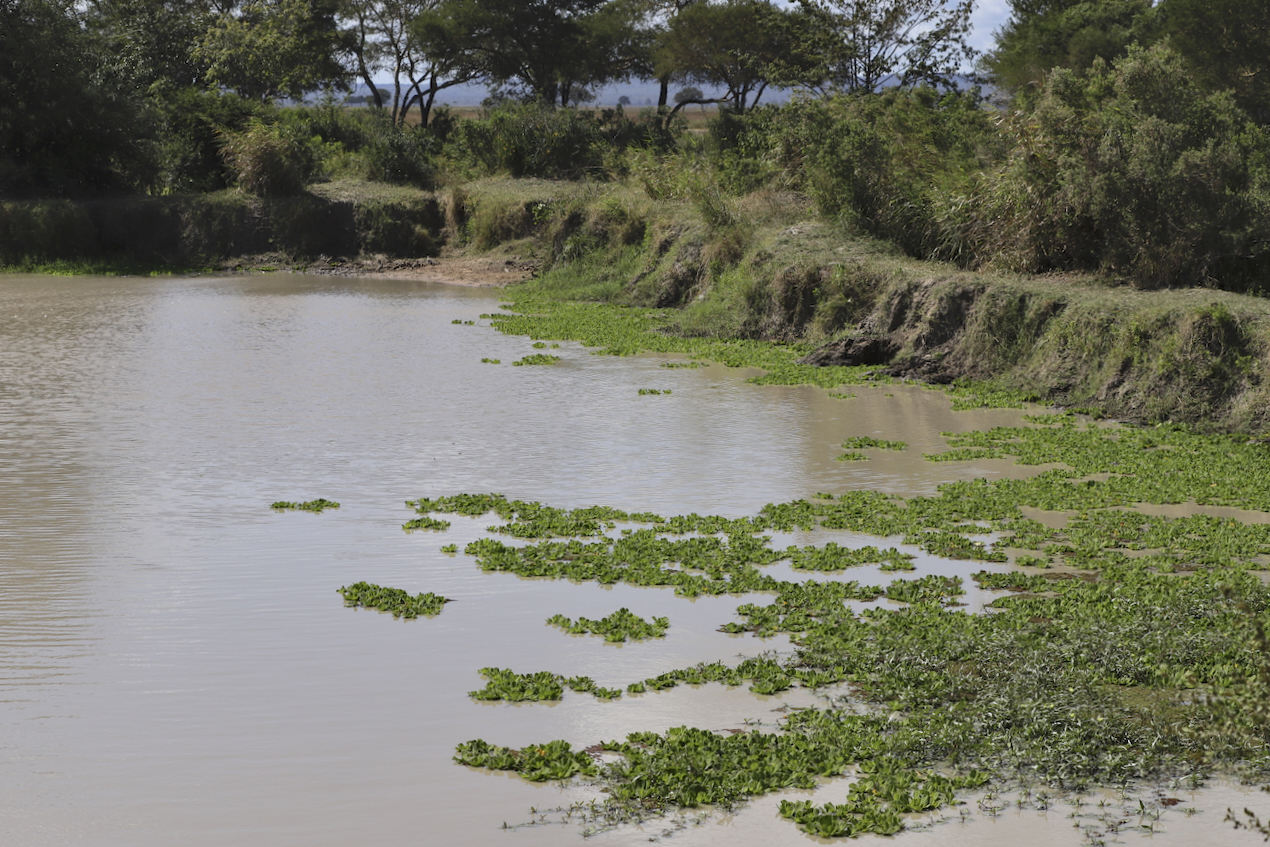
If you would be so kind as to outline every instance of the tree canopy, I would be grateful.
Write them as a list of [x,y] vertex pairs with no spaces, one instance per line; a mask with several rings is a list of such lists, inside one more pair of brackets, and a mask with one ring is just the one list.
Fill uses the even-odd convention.
[[967,41],[974,0],[799,0],[814,24],[811,30],[815,37],[813,52],[821,64],[824,81],[833,90],[875,92],[885,85],[951,84],[952,79],[976,54]]

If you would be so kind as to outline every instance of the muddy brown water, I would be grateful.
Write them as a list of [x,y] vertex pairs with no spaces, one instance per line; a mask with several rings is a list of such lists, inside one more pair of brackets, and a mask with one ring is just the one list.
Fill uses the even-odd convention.
[[[663,357],[598,357],[564,342],[553,367],[512,367],[510,362],[534,351],[529,340],[452,322],[497,310],[497,293],[438,284],[288,276],[176,279],[5,277],[0,282],[0,842],[7,845],[581,844],[576,826],[501,827],[533,819],[529,811],[595,797],[585,787],[538,786],[452,764],[454,744],[474,738],[518,746],[562,737],[578,745],[685,724],[722,729],[775,721],[774,708],[816,702],[805,690],[769,698],[719,686],[685,687],[605,703],[570,693],[558,704],[487,704],[468,699],[484,666],[589,675],[611,687],[694,663],[789,647],[783,638],[760,641],[716,632],[745,598],[676,599],[669,590],[529,580],[480,573],[470,558],[438,550],[480,537],[491,519],[456,519],[449,533],[401,532],[412,497],[490,491],[565,507],[606,504],[634,511],[746,515],[770,503],[856,487],[924,495],[951,478],[1028,473],[1002,461],[926,464],[920,454],[945,449],[939,432],[1017,423],[1019,411],[952,412],[944,395],[915,387],[849,388],[846,401],[817,388],[747,385],[745,370],[660,368]],[[970,815],[901,836],[902,844],[1078,844],[1083,832],[1058,810],[985,813],[972,802]],[[765,797],[730,815],[683,818],[675,844],[794,845],[813,841],[776,815],[777,797]],[[1198,814],[1164,816],[1170,844],[1261,842],[1220,823],[1225,807],[1262,800],[1230,786],[1184,796]],[[439,618],[407,622],[343,607],[336,588],[360,580],[453,597]],[[673,621],[664,641],[616,646],[544,625],[551,614],[598,617],[622,607]],[[841,440],[858,434],[908,441],[906,452],[872,451],[870,462],[836,462]],[[666,820],[600,834],[603,844],[647,843],[677,825]],[[343,504],[323,515],[272,512],[270,502],[320,497]],[[922,555],[917,573],[968,573],[975,568]],[[815,792],[823,800],[841,799],[841,781]],[[865,567],[849,575],[864,582],[884,579]],[[639,388],[672,389],[671,396],[639,396]]]

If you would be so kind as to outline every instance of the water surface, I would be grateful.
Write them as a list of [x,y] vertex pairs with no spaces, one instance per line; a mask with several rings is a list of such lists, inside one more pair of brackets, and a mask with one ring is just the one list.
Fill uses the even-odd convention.
[[[494,291],[428,284],[291,276],[173,279],[0,277],[0,798],[0,841],[16,845],[342,845],[368,843],[579,843],[576,829],[500,827],[529,819],[528,809],[590,797],[584,789],[536,785],[451,764],[454,745],[475,737],[514,746],[560,738],[581,744],[685,724],[721,729],[775,721],[774,708],[815,702],[807,691],[766,699],[742,689],[684,687],[607,703],[568,693],[560,704],[486,704],[467,697],[484,665],[587,675],[614,687],[677,667],[789,646],[718,633],[742,598],[675,599],[669,590],[583,585],[482,574],[468,557],[438,550],[479,537],[491,519],[456,519],[449,533],[402,533],[406,498],[488,490],[565,507],[605,504],[633,511],[746,515],[769,503],[858,487],[926,495],[947,479],[1029,472],[1002,461],[926,464],[919,455],[946,447],[939,433],[1018,423],[1018,411],[952,413],[944,395],[914,387],[856,388],[848,401],[811,387],[751,386],[743,369],[661,369],[659,357],[602,357],[565,342],[553,367],[511,367],[511,362],[535,351],[529,340],[451,323],[498,309]],[[683,844],[809,844],[765,797],[734,816],[716,816],[675,836]],[[598,617],[622,607],[673,621],[666,640],[618,647],[547,627],[550,614]],[[379,613],[344,609],[336,588],[359,580],[454,598],[436,619],[404,622]],[[1018,843],[1012,817],[904,835],[912,844]],[[870,462],[835,462],[841,440],[859,434],[907,441],[906,452],[873,451]],[[1080,831],[1028,812],[1023,830],[1053,844],[1079,844]],[[320,497],[344,504],[322,515],[272,512],[268,503]],[[645,843],[666,827],[604,833],[603,843]],[[1175,824],[1206,824],[1222,844],[1237,837],[1208,813]],[[918,574],[969,568],[923,555]],[[671,396],[639,396],[639,388],[672,389]],[[882,580],[864,568],[850,578]]]

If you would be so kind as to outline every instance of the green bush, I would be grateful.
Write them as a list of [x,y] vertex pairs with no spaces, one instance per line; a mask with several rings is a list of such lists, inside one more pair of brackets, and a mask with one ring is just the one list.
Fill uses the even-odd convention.
[[1211,284],[1238,290],[1264,290],[1270,281],[1270,138],[1237,107],[1229,93],[1206,94],[1192,81],[1178,55],[1160,47],[1145,50],[1136,47],[1112,67],[1098,61],[1084,78],[1060,68],[1050,76],[1034,110],[1008,123],[1012,152],[1007,162],[983,181],[971,203],[967,240],[984,259],[998,257],[1013,267],[1030,270],[1099,269],[1147,287]]
[[665,130],[652,112],[631,120],[619,110],[604,110],[599,114],[568,109],[552,109],[534,105],[504,105],[481,119],[464,121],[452,132],[457,158],[487,173],[509,173],[515,177],[577,178],[586,174],[599,174],[605,172],[606,154],[631,148],[666,148],[673,142],[675,129]]
[[229,132],[222,135],[222,154],[240,189],[249,193],[262,196],[282,196],[300,194],[307,179],[316,169],[317,161],[310,144],[294,128],[281,124],[268,124],[254,119],[243,132]]
[[424,131],[407,127],[397,127],[387,126],[374,136],[366,148],[367,176],[370,180],[398,184],[406,184],[429,188],[434,183],[434,173],[431,162],[432,154],[436,144],[435,139]]
[[270,120],[276,112],[273,108],[233,95],[187,88],[165,92],[156,92],[155,98],[162,130],[158,151],[159,165],[158,189],[166,193],[207,192],[220,190],[232,186],[235,176],[220,152],[223,134],[244,131],[252,120]]

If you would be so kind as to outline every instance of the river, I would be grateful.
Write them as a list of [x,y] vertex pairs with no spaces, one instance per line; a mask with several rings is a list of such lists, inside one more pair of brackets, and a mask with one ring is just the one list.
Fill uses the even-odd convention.
[[[515,747],[562,737],[577,745],[685,724],[720,729],[773,720],[772,709],[815,702],[807,691],[769,698],[715,685],[600,701],[576,693],[555,704],[481,704],[467,697],[485,666],[586,675],[614,687],[677,667],[789,647],[784,637],[763,641],[716,632],[745,598],[677,599],[668,590],[544,581],[480,572],[469,557],[439,550],[480,537],[492,519],[456,519],[448,533],[402,532],[407,498],[490,491],[567,508],[597,504],[667,514],[751,515],[765,504],[854,488],[927,495],[946,479],[1022,472],[1005,461],[927,464],[920,454],[944,449],[940,432],[1017,423],[1020,411],[952,412],[944,394],[915,387],[860,387],[846,400],[818,388],[749,385],[750,372],[716,366],[667,370],[657,356],[609,357],[563,342],[551,367],[512,367],[511,362],[535,351],[529,339],[500,335],[478,317],[499,307],[491,290],[398,281],[273,275],[195,278],[0,277],[0,841],[7,845],[147,845],[581,844],[576,826],[501,827],[531,820],[530,810],[594,797],[583,788],[534,785],[452,764],[454,745],[476,737]],[[901,844],[1081,843],[1081,831],[1062,811],[983,814],[976,805],[972,819],[899,836]],[[674,836],[683,845],[800,845],[813,841],[776,815],[769,796],[732,815],[714,815]],[[673,626],[664,640],[616,646],[544,625],[550,614],[599,617],[624,606],[643,616],[668,615]],[[343,606],[336,588],[361,580],[453,598],[440,617],[409,621]],[[1169,844],[1261,842],[1219,823],[1226,804],[1259,802],[1235,787],[1219,787],[1198,798],[1202,814],[1168,818]],[[836,462],[842,440],[859,434],[906,441],[911,449],[858,462]],[[670,823],[602,833],[598,844],[647,843]],[[321,498],[342,504],[320,515],[270,510],[272,501]],[[920,554],[918,574],[978,570]],[[862,583],[881,579],[866,567],[851,574]]]

